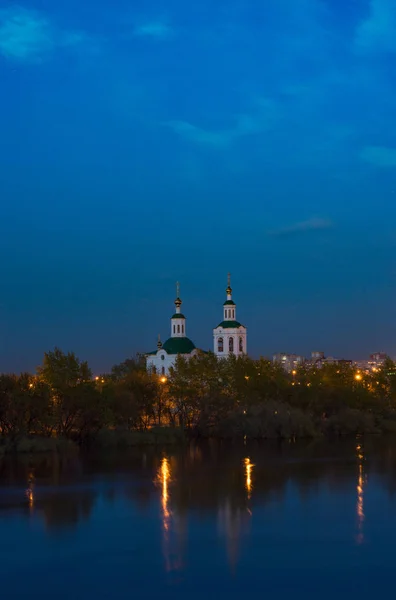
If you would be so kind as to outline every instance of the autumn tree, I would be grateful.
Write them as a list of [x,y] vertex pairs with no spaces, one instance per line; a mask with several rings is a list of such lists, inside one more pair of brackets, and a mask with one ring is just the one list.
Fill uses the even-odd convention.
[[44,354],[43,365],[37,369],[38,381],[43,382],[48,385],[52,393],[53,409],[57,434],[69,437],[74,437],[81,440],[95,434],[100,427],[106,424],[104,419],[105,411],[100,393],[92,381],[92,374],[87,362],[80,360],[73,352],[65,353],[56,347],[55,350]]

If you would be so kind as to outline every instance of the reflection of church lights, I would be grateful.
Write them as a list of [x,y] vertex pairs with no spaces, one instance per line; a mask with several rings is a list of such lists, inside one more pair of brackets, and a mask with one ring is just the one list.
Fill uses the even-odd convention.
[[363,525],[365,517],[364,512],[364,486],[365,482],[363,468],[363,464],[364,456],[362,453],[362,447],[358,444],[356,448],[357,453],[358,465],[358,476],[356,489],[357,493],[356,511],[357,515],[358,531],[357,542],[362,543],[364,539],[363,530]]
[[163,521],[164,529],[167,531],[169,528],[169,524],[170,512],[168,506],[169,495],[168,492],[168,483],[170,479],[170,471],[168,458],[164,457],[161,464],[160,471],[160,478],[162,486],[162,499]]
[[171,480],[171,469],[169,459],[164,457],[158,470],[157,475],[157,484],[161,486],[161,499],[162,517],[163,539],[163,549],[166,571],[168,572],[180,569],[182,566],[182,559],[178,554],[177,550],[173,548],[175,541],[175,529],[176,515],[171,512],[170,504],[169,484]]
[[32,509],[34,504],[34,490],[33,492],[34,484],[34,475],[31,471],[28,476],[28,486],[29,486],[25,493],[29,504],[29,508]]
[[27,500],[28,498],[29,507],[32,508],[33,508],[34,500],[34,496],[33,491],[30,487],[26,492]]
[[251,476],[252,470],[254,466],[250,461],[250,458],[246,458],[244,462],[245,462],[245,475],[246,477],[245,484],[248,495],[248,499],[250,499],[252,490],[252,480]]

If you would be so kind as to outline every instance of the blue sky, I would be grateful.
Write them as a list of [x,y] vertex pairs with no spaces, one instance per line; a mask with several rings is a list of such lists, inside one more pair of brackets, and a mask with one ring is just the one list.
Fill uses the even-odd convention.
[[396,75],[396,3],[392,0],[201,0],[195,3],[92,0],[39,0],[7,4],[0,4],[0,169],[1,227],[0,371],[32,369],[41,362],[43,352],[57,345],[89,360],[95,370],[103,370],[137,351],[152,350],[158,333],[167,338],[176,280],[180,280],[189,334],[199,347],[211,348],[211,331],[221,318],[227,271],[231,271],[239,319],[248,326],[249,350],[255,356],[281,351],[308,353],[314,348],[332,355],[361,358],[380,349],[396,356],[395,265],[396,233]]

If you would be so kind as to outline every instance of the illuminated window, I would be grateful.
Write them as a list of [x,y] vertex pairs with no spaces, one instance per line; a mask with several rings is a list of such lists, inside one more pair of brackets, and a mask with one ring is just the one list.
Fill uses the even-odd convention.
[[224,351],[224,346],[223,339],[221,336],[218,340],[218,352],[221,353]]
[[239,351],[242,352],[243,352],[243,339],[241,336],[239,339]]
[[234,350],[234,339],[235,338],[231,337],[229,339],[229,351],[231,354]]

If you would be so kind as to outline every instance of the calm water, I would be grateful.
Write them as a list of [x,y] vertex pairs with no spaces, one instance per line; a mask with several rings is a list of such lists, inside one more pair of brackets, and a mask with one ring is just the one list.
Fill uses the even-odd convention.
[[396,439],[375,439],[328,443],[234,445],[210,443],[191,446],[183,450],[146,450],[55,460],[49,457],[24,458],[3,463],[0,473],[0,565],[2,598],[57,599],[166,598],[183,599],[260,597],[291,598],[371,598],[383,594],[393,594],[396,536]]

